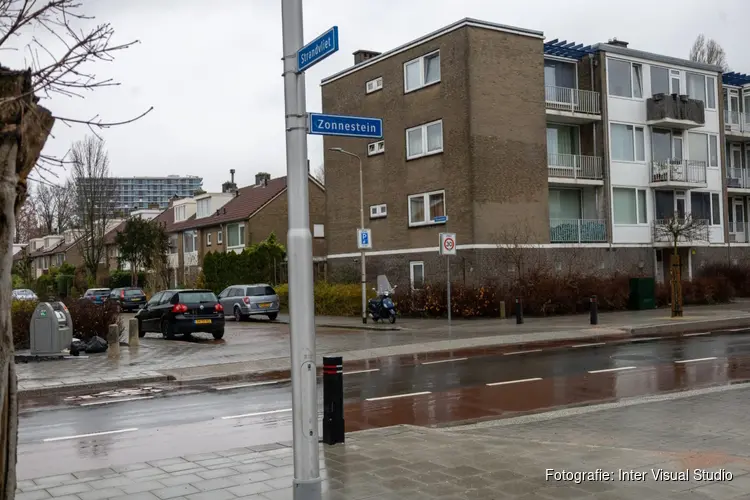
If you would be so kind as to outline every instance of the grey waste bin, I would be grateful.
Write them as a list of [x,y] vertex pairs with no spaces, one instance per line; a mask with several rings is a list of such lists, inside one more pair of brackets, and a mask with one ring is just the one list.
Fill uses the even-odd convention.
[[71,344],[73,331],[72,318],[66,306],[60,302],[39,302],[33,314],[30,325],[30,333],[31,355],[39,355],[59,354]]

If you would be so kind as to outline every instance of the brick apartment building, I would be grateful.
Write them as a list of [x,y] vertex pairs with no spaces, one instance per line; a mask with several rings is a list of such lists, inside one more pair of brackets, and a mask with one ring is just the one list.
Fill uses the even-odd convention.
[[[443,279],[446,260],[438,256],[438,233],[455,232],[458,256],[450,260],[452,275],[473,283],[517,271],[507,257],[509,249],[529,248],[559,271],[573,259],[588,268],[665,277],[665,248],[671,246],[660,229],[673,214],[688,214],[705,221],[705,237],[679,243],[687,277],[707,261],[745,258],[747,250],[733,241],[747,240],[746,200],[734,218],[743,217],[730,238],[724,155],[725,105],[721,68],[636,50],[617,40],[591,45],[544,40],[544,33],[466,18],[385,53],[356,51],[354,66],[322,80],[323,113],[383,118],[384,138],[377,142],[338,137],[324,137],[327,192],[328,267],[332,277],[356,274],[358,255],[355,236],[359,221],[358,170],[351,158],[329,150],[338,147],[363,157],[364,196],[374,248],[368,252],[368,277],[384,272],[393,281],[419,287],[427,279]],[[750,78],[735,74],[732,80],[741,93],[746,84],[750,106]],[[750,128],[739,127],[737,139],[750,140]],[[448,222],[436,223],[434,217],[448,215]]]

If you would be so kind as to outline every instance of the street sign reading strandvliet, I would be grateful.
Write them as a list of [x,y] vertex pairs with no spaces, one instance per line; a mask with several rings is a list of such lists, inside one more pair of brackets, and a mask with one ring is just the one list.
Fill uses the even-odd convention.
[[382,138],[383,132],[382,120],[377,118],[373,118],[324,114],[316,113],[309,113],[309,123],[308,134],[315,135],[344,136],[362,138],[373,138],[378,139]]
[[323,60],[339,50],[338,29],[336,25],[329,30],[324,33],[308,44],[302,47],[297,53],[297,63],[298,71],[301,72]]

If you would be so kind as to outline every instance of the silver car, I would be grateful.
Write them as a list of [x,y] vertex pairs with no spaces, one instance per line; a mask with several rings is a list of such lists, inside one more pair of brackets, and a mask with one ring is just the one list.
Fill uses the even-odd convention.
[[33,291],[29,289],[14,289],[12,292],[12,296],[13,300],[22,300],[37,301],[38,299],[37,295]]
[[220,293],[218,297],[220,302],[224,309],[226,315],[232,314],[236,321],[241,321],[246,319],[251,316],[257,316],[261,315],[266,316],[272,321],[277,318],[279,311],[279,298],[275,291],[270,285],[264,284],[253,284],[251,285],[234,285],[228,287]]

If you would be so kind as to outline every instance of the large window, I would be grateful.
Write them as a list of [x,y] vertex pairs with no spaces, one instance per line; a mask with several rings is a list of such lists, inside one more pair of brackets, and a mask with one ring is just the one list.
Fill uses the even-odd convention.
[[197,201],[197,218],[201,218],[206,217],[210,215],[210,198],[205,198]]
[[694,218],[706,220],[710,225],[721,225],[721,214],[719,197],[719,193],[697,192],[691,192],[691,213]]
[[445,191],[437,191],[435,192],[420,194],[409,196],[408,202],[409,226],[416,226],[435,223],[435,217],[446,216],[445,201]]
[[576,67],[575,63],[571,63],[551,60],[544,60],[544,82],[545,86],[568,88],[576,88]]
[[709,155],[708,137],[706,134],[689,132],[688,135],[689,160],[700,161],[708,165]]
[[174,208],[174,212],[175,222],[185,221],[186,217],[186,206],[184,205],[180,205]]
[[183,232],[183,249],[184,253],[191,253],[197,251],[197,230],[191,230]]
[[227,237],[228,241],[227,244],[228,248],[244,247],[245,241],[245,227],[244,223],[239,223],[237,224],[231,224],[227,226]]
[[614,223],[624,225],[647,224],[647,217],[646,191],[642,189],[622,188],[613,188],[613,199]]
[[608,59],[608,63],[607,67],[608,77],[609,95],[630,98],[643,98],[643,75],[642,66],[639,64],[616,59]]
[[178,253],[178,236],[177,234],[173,234],[169,236],[169,252],[170,254],[174,254]]
[[611,148],[612,160],[617,161],[645,161],[644,131],[643,127],[636,127],[632,125],[616,124],[612,123],[610,127],[611,129]]
[[404,87],[406,93],[440,81],[440,52],[436,51],[416,59],[410,61],[404,64]]
[[410,276],[411,288],[414,290],[420,290],[424,288],[425,279],[424,278],[424,263],[421,261],[411,261],[410,264]]
[[406,130],[406,135],[407,159],[413,159],[432,154],[443,152],[443,133],[442,120],[437,121],[425,124]]
[[651,94],[653,95],[661,93],[666,94],[670,94],[670,88],[669,69],[657,66],[650,66],[651,86]]
[[573,126],[552,124],[547,124],[547,146],[548,154],[553,155],[577,155],[579,152],[579,145],[578,143],[579,129]]
[[550,188],[548,197],[549,201],[549,213],[550,219],[557,220],[561,219],[580,220],[582,214],[581,191],[578,189],[558,189]]
[[703,101],[707,109],[716,109],[716,101],[715,78],[713,77],[695,73],[687,72],[686,75],[687,91],[690,98]]

